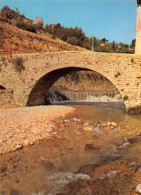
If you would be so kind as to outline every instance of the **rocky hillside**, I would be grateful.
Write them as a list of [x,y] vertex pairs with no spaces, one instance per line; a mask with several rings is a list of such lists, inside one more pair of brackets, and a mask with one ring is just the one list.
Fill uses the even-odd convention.
[[[0,37],[12,37],[12,51],[13,53],[40,52],[59,51],[65,50],[70,51],[84,50],[84,49],[79,47],[70,45],[59,40],[55,40],[51,39],[49,35],[45,34],[38,34],[26,31],[18,28],[14,26],[4,22],[0,22]],[[9,40],[0,39],[0,42],[1,50],[9,50],[10,46],[11,48]]]

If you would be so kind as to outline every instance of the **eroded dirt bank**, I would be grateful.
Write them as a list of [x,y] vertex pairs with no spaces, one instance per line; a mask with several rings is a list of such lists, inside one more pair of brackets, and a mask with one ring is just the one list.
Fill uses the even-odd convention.
[[52,121],[55,120],[60,117],[63,117],[74,110],[74,108],[61,106],[38,106],[40,107],[35,107],[4,109],[0,109],[0,154],[16,150],[16,149],[21,148],[28,145],[32,145],[35,142],[44,138],[48,138],[50,135],[51,128],[53,127]]

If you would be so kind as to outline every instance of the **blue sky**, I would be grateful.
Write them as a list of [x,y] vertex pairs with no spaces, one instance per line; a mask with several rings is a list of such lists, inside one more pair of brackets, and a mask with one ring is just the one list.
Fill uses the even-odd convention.
[[90,37],[93,35],[98,39],[107,38],[110,42],[114,40],[119,43],[120,42],[126,43],[130,44],[131,42],[136,36],[135,32],[136,24],[137,5],[136,0],[0,0],[0,9],[7,4],[10,8],[15,10],[15,6],[19,9],[20,13],[24,13],[26,17],[35,20],[36,16],[40,16],[43,17],[44,24],[51,24],[53,19],[55,24],[59,22],[62,25],[66,27],[75,27],[77,26],[82,28],[86,35]]

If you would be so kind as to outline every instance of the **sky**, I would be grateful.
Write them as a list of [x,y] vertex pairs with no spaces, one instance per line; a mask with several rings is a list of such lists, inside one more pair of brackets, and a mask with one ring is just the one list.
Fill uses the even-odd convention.
[[136,37],[136,25],[137,9],[137,5],[136,0],[0,0],[0,10],[3,6],[8,5],[12,9],[18,8],[18,9],[22,15],[23,12],[25,16],[35,21],[36,16],[43,17],[44,24],[52,24],[52,16],[54,25],[58,23],[65,27],[74,27],[78,26],[83,30],[86,36],[90,37],[94,36],[98,39],[106,38],[110,42],[114,41],[118,43],[121,42],[130,44],[132,40]]

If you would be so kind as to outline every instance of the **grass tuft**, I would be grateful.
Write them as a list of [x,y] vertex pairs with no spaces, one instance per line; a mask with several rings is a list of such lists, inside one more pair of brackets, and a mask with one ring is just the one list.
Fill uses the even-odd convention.
[[21,57],[17,57],[13,59],[12,62],[16,71],[20,73],[24,70],[25,70],[25,68],[23,64],[23,59]]

